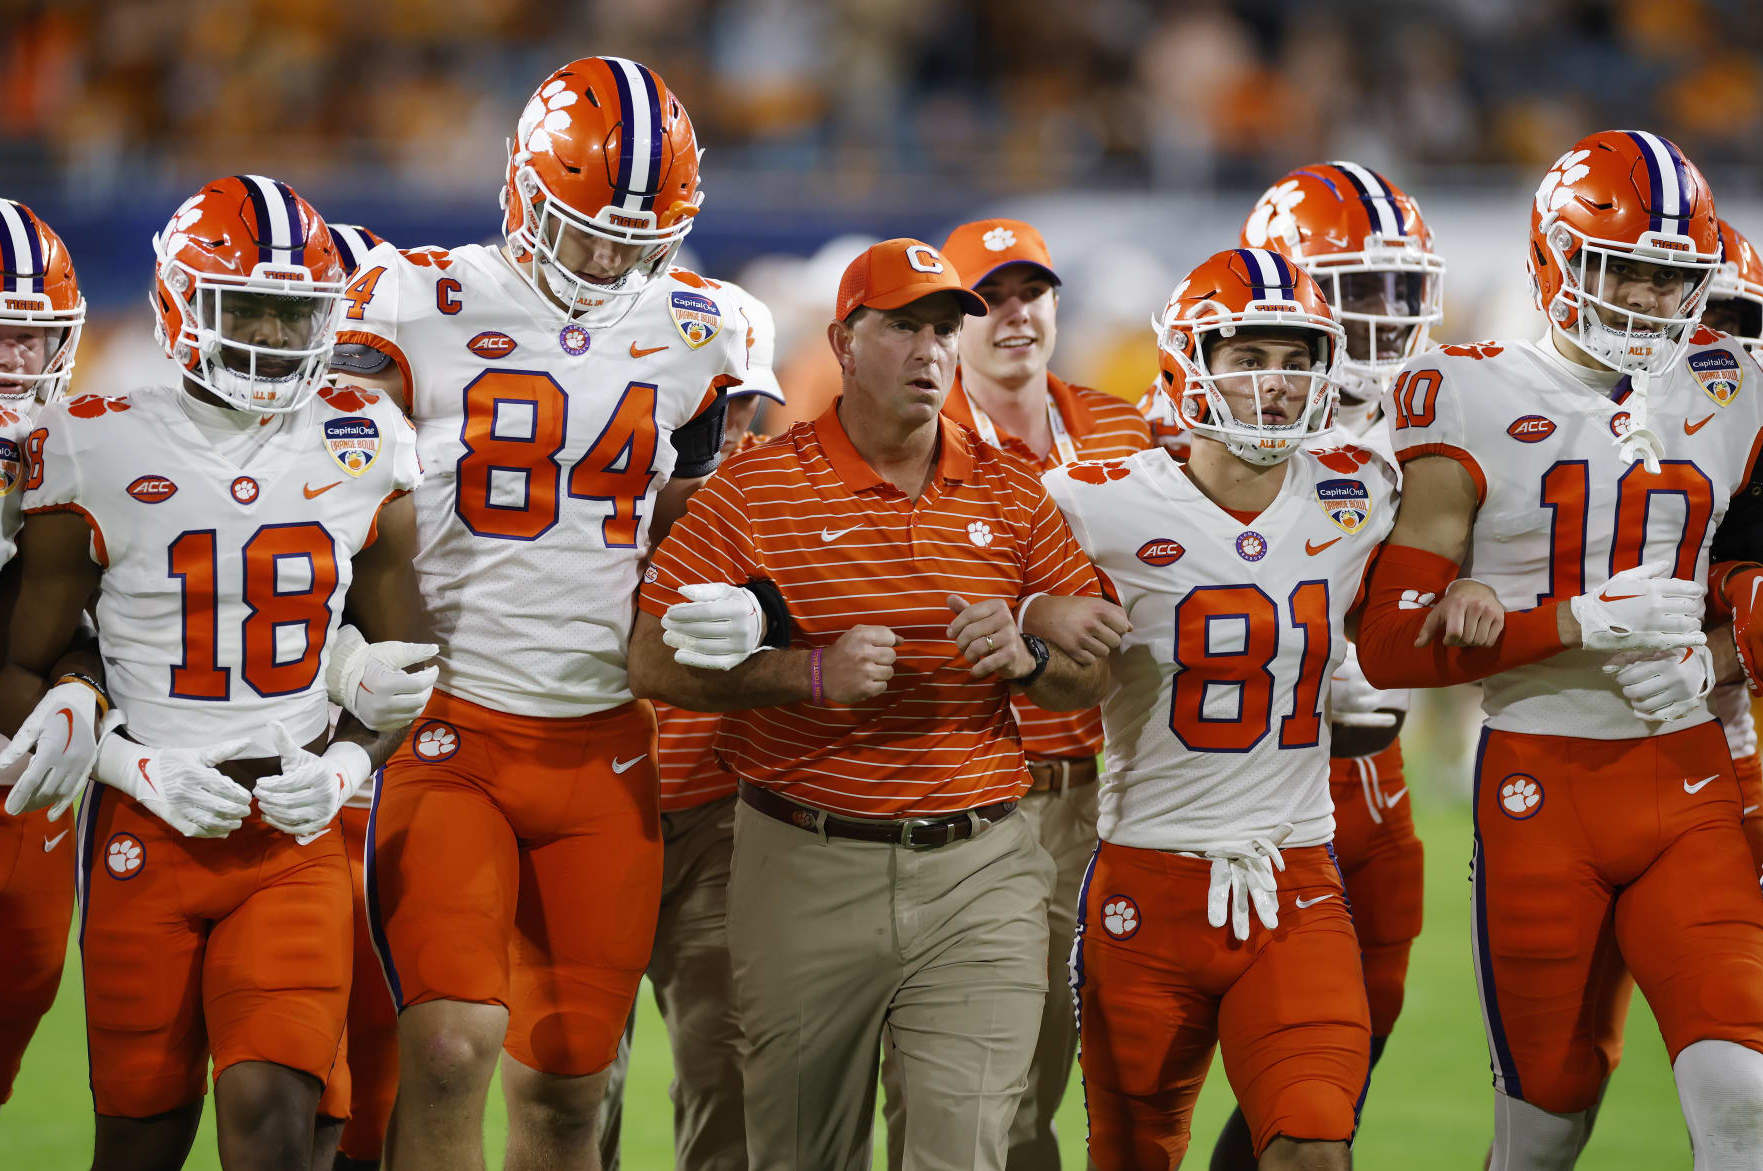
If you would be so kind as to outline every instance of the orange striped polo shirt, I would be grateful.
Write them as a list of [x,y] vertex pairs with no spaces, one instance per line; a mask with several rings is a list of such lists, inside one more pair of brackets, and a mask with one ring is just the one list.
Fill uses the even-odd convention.
[[1029,783],[1005,682],[973,679],[945,630],[952,618],[945,598],[1006,598],[1011,606],[1035,592],[1099,595],[1095,572],[1031,469],[980,441],[973,431],[943,417],[936,469],[919,500],[913,501],[876,473],[858,454],[838,419],[836,404],[812,423],[798,423],[779,439],[734,457],[698,491],[651,561],[638,604],[657,616],[682,598],[682,584],[767,578],[777,585],[793,617],[793,647],[827,647],[855,625],[886,625],[899,636],[894,677],[880,697],[852,706],[805,702],[725,713],[715,751],[739,775],[804,803],[851,815],[894,818],[950,813],[1020,796]]
[[[1149,448],[1153,442],[1146,420],[1133,405],[1105,392],[1066,383],[1049,373],[1049,393],[1079,460],[1119,459]],[[1012,701],[1026,754],[1032,759],[1094,756],[1102,749],[1103,731],[1099,707],[1079,712],[1047,712],[1019,693]],[[1006,432],[993,420],[1002,450],[1021,459],[1042,473],[1065,462],[1056,443],[1043,459],[1017,437]],[[958,381],[944,405],[944,412],[958,422],[973,425],[973,410]]]

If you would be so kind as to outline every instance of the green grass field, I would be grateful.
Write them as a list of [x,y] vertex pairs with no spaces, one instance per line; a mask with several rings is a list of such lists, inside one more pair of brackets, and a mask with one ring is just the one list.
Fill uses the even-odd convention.
[[[1488,1064],[1468,953],[1469,890],[1466,877],[1471,827],[1466,809],[1434,802],[1417,806],[1418,827],[1428,849],[1427,922],[1414,953],[1405,1011],[1372,1085],[1355,1160],[1360,1169],[1480,1168],[1492,1124]],[[91,1128],[77,965],[71,960],[59,999],[28,1052],[13,1101],[0,1112],[0,1167],[10,1171],[60,1171],[89,1165]],[[1590,1169],[1689,1167],[1688,1146],[1662,1045],[1643,1002],[1635,997],[1626,1055],[1603,1107],[1597,1132],[1580,1165]],[[665,1092],[671,1069],[662,1027],[645,990],[625,1116],[625,1166],[633,1171],[671,1167],[671,1109]],[[1212,1139],[1231,1104],[1221,1070],[1215,1070],[1196,1113],[1196,1141],[1187,1166],[1204,1168]],[[1081,1093],[1075,1081],[1059,1118],[1068,1168],[1083,1168],[1084,1131]],[[503,1125],[499,1096],[493,1097],[489,1139],[490,1167],[499,1167]],[[206,1124],[188,1166],[217,1168],[211,1128]]]

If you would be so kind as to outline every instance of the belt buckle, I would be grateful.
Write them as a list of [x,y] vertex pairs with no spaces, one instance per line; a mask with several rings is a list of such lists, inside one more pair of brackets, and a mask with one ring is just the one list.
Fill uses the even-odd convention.
[[911,818],[903,820],[897,844],[909,849],[920,851],[938,848],[947,843],[947,839],[942,842],[914,841],[913,831],[920,828],[934,827],[939,819],[917,818]]

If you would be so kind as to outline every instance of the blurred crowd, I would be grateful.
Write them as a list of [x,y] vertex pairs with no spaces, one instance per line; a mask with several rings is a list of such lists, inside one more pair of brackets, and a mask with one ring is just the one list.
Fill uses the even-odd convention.
[[718,171],[781,189],[885,194],[935,175],[982,193],[1125,185],[1172,190],[1258,184],[1297,157],[1350,156],[1371,165],[1537,168],[1592,124],[1662,127],[1708,170],[1747,157],[1763,126],[1763,5],[1751,0],[800,0],[301,0],[0,0],[0,173],[63,174],[85,192],[121,191],[142,180],[264,168],[315,184],[386,174],[439,193],[483,189],[485,168],[500,171],[503,137],[530,87],[565,56],[618,52],[654,65],[685,98]]

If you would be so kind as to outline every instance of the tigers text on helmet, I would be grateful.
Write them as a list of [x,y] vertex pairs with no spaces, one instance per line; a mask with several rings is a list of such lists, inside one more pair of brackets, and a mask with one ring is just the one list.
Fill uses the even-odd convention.
[[0,198],[0,326],[45,330],[42,372],[0,371],[0,401],[15,405],[37,399],[46,401],[64,394],[72,373],[86,312],[86,302],[79,289],[73,263],[61,238],[26,205]]
[[567,319],[591,326],[616,323],[654,279],[665,273],[700,209],[699,151],[687,110],[657,74],[641,64],[617,56],[574,60],[541,83],[521,114],[510,150],[503,194],[504,237],[518,272]]
[[[1536,303],[1555,327],[1597,361],[1624,374],[1661,374],[1680,356],[1696,326],[1721,255],[1712,194],[1699,170],[1668,140],[1646,131],[1601,131],[1581,139],[1555,162],[1534,194],[1527,261]],[[1608,281],[1634,281],[1637,275],[1663,270],[1665,278],[1654,286],[1673,302],[1650,312],[1634,304],[1610,300]]]
[[317,212],[280,180],[244,174],[210,182],[187,200],[155,238],[156,282],[150,301],[157,315],[157,335],[167,355],[184,367],[186,377],[237,409],[269,414],[300,409],[324,381],[347,276],[327,228]]
[[[1162,313],[1155,320],[1164,389],[1174,403],[1179,421],[1199,436],[1223,442],[1233,455],[1253,464],[1269,465],[1283,460],[1330,427],[1338,390],[1345,335],[1315,279],[1280,253],[1263,249],[1241,248],[1219,252],[1200,264],[1176,287]],[[1274,331],[1302,338],[1310,348],[1310,363],[1303,371],[1213,372],[1209,361],[1219,342]],[[1264,405],[1273,379],[1302,382],[1302,406],[1293,420],[1271,424],[1264,419]],[[1225,398],[1226,390],[1253,393],[1254,418],[1238,419]]]
[[1744,345],[1754,359],[1763,355],[1763,260],[1747,239],[1722,218],[1718,221],[1722,261],[1713,278],[1702,319],[1703,324],[1732,336]]
[[1241,230],[1242,246],[1275,250],[1294,261],[1318,282],[1346,333],[1346,348],[1341,365],[1343,406],[1366,407],[1371,414],[1406,360],[1429,348],[1431,329],[1442,322],[1443,259],[1434,252],[1432,234],[1413,199],[1378,173],[1353,162],[1339,161],[1301,167],[1282,177],[1261,196]]

